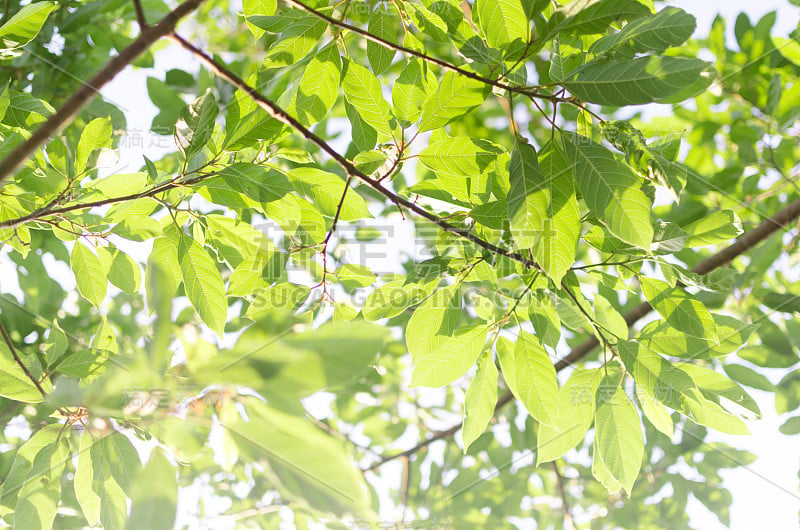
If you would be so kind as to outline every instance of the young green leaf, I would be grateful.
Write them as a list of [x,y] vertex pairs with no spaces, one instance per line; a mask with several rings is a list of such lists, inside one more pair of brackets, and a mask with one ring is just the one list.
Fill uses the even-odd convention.
[[368,210],[366,201],[353,189],[346,188],[345,181],[337,175],[314,168],[297,168],[289,172],[288,176],[299,192],[308,197],[313,199],[315,204],[324,215],[332,218],[336,215],[342,195],[346,193],[340,212],[339,219],[343,221],[353,221],[372,217]]
[[648,56],[639,58],[613,61],[595,61],[587,64],[574,71],[570,77],[561,84],[581,100],[597,104],[614,106],[637,105],[655,102],[660,103],[676,103],[700,94],[710,85],[713,79],[713,68],[707,63],[698,59],[682,57],[662,56]]
[[248,18],[255,16],[274,16],[277,6],[277,0],[243,0],[242,6],[244,15],[248,28],[256,39],[258,39],[264,34],[264,30],[252,23]]
[[14,359],[12,354],[5,342],[0,339],[0,396],[17,401],[32,403],[36,403],[41,402],[44,397],[39,390],[23,370]]
[[509,170],[510,189],[507,198],[509,220],[512,236],[516,247],[520,249],[528,249],[533,247],[538,240],[544,227],[546,211],[550,202],[549,191],[545,179],[539,168],[536,150],[528,144],[518,141],[510,159]]
[[178,254],[180,262],[182,277],[186,294],[195,310],[206,325],[221,336],[224,330],[227,312],[227,305],[224,286],[221,276],[216,264],[199,242],[187,236],[181,236]]
[[335,41],[316,53],[306,68],[298,85],[295,107],[298,119],[302,124],[308,127],[318,122],[324,118],[336,102],[338,96],[341,65],[341,61],[337,45]]
[[688,247],[696,247],[716,244],[725,243],[736,237],[742,233],[742,224],[737,215],[732,210],[724,210],[714,212],[701,218],[683,228],[689,235],[686,245]]
[[599,455],[610,475],[619,483],[629,496],[638,475],[644,451],[644,445],[639,416],[634,406],[621,388],[617,387],[614,393],[609,396],[598,396],[597,410],[595,416],[595,458]]
[[36,455],[24,483],[19,489],[14,514],[14,528],[43,529],[52,528],[61,495],[62,476],[69,456],[69,437],[62,437],[43,447]]
[[537,465],[558,459],[582,441],[594,418],[595,410],[595,396],[601,377],[599,369],[588,369],[577,368],[563,386],[558,390],[557,399],[558,404],[557,423],[553,425],[542,423],[538,425],[537,440],[537,450],[536,461]]
[[18,48],[25,45],[35,38],[46,21],[49,15],[58,5],[57,3],[48,1],[32,3],[23,7],[7,20],[0,27],[0,40],[3,44],[3,48],[7,50]]
[[649,250],[654,230],[650,220],[651,201],[639,188],[640,184],[639,180],[629,167],[617,160],[607,148],[575,133],[564,131],[558,139],[566,161],[591,212],[603,221],[611,233],[623,241],[644,249]]
[[392,102],[395,115],[400,119],[408,123],[413,123],[419,118],[428,95],[436,89],[437,83],[435,77],[426,64],[417,59],[410,59],[392,87]]
[[[397,41],[397,30],[401,23],[394,11],[387,5],[380,3],[378,6],[370,15],[368,23],[368,29],[369,33],[386,41],[396,43]],[[390,66],[395,55],[395,50],[391,49],[372,41],[367,41],[367,56],[371,67],[375,75],[379,75],[385,72]]]
[[[292,65],[303,59],[315,46],[326,30],[327,24],[322,20],[310,15],[304,15],[295,19],[281,35],[280,39],[269,49],[264,61],[264,67],[270,69]],[[253,18],[254,23],[258,22]]]
[[475,376],[469,386],[465,396],[465,415],[462,432],[462,440],[465,454],[469,447],[485,430],[494,413],[497,397],[498,372],[490,352],[486,352],[481,358],[478,364],[478,369]]
[[105,118],[97,118],[88,123],[81,134],[75,156],[75,170],[78,175],[86,169],[87,163],[91,154],[94,150],[111,146],[112,126],[110,117]]
[[705,339],[717,344],[720,342],[717,332],[715,322],[708,309],[698,300],[692,297],[682,289],[678,287],[672,288],[665,282],[652,278],[639,276],[643,294],[648,301],[661,315],[669,325],[689,335]]
[[479,25],[490,47],[497,48],[502,50],[515,41],[526,43],[529,38],[529,24],[521,0],[477,0],[474,7],[478,12],[478,19]]
[[437,334],[433,339],[436,345],[431,351],[423,355],[412,356],[414,360],[414,368],[409,387],[424,386],[434,388],[443,386],[454,381],[466,373],[475,363],[482,351],[486,340],[487,330],[486,325],[477,325],[457,329],[450,335]]
[[535,252],[536,259],[546,273],[556,285],[560,285],[562,279],[574,262],[580,235],[581,221],[579,206],[571,173],[562,152],[555,143],[548,143],[539,154],[539,166],[544,177],[549,197],[539,240]]
[[187,159],[202,150],[210,138],[219,109],[215,97],[209,89],[182,111],[181,115],[175,125],[175,137],[178,145]]
[[344,67],[344,75],[342,81],[342,87],[347,101],[354,107],[365,122],[380,133],[391,136],[393,128],[390,108],[382,96],[381,84],[372,72],[366,68],[352,61],[346,61]]
[[597,55],[607,52],[617,47],[628,45],[634,51],[638,53],[649,51],[662,53],[668,48],[681,45],[691,36],[695,29],[696,23],[695,17],[676,7],[668,6],[656,14],[632,20],[619,32],[603,37],[592,44],[589,51]]
[[520,331],[513,351],[505,346],[497,345],[501,368],[505,380],[511,391],[524,405],[533,418],[543,424],[554,426],[558,424],[559,405],[558,400],[558,385],[555,369],[547,353],[536,338],[527,332]]
[[458,118],[470,112],[482,104],[491,92],[489,86],[479,81],[448,71],[444,75],[436,91],[429,95],[422,109],[419,127],[420,132],[441,128]]
[[70,264],[76,279],[78,290],[84,297],[94,305],[99,307],[106,295],[108,281],[105,274],[104,269],[99,258],[80,242],[76,242],[73,248],[70,258]]

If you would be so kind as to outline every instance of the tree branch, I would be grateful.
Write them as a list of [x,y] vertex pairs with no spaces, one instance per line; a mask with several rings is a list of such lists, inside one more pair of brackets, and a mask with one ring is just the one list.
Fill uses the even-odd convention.
[[44,389],[37,378],[36,379],[19,356],[5,328],[1,322],[0,325],[0,332],[12,355],[15,361],[23,371],[28,379],[32,382],[43,397],[46,395]]
[[513,86],[494,79],[488,78],[474,72],[456,66],[448,62],[428,55],[419,51],[402,46],[372,34],[360,28],[333,18],[313,8],[298,0],[288,0],[288,2],[333,26],[345,29],[379,45],[418,58],[442,68],[483,83],[488,84],[507,91],[528,94],[532,92],[532,87]]
[[564,519],[564,526],[566,530],[577,530],[573,519],[571,515],[564,482],[563,477],[558,468],[556,461],[552,461],[551,466],[556,476],[557,484],[557,488],[562,501],[561,508]]
[[52,208],[44,207],[21,217],[0,222],[0,229],[14,227],[27,222],[36,221],[48,216],[66,213],[77,210],[85,209],[119,203],[157,195],[175,188],[196,184],[206,179],[217,175],[217,172],[211,172],[189,179],[179,181],[175,178],[147,190],[133,194],[83,203],[78,203],[58,208]]
[[321,138],[312,132],[275,103],[262,95],[258,91],[213,58],[178,35],[174,34],[170,37],[196,56],[219,76],[247,94],[264,110],[273,118],[287,125],[328,154],[345,172],[347,176],[359,179],[398,206],[402,206],[446,231],[464,238],[492,253],[520,262],[528,268],[542,270],[536,262],[518,253],[497,246],[473,234],[470,230],[453,225],[414,203],[396,194],[358,169]]
[[[739,237],[735,242],[721,251],[703,260],[690,270],[695,273],[704,275],[728,263],[765,240],[772,234],[800,217],[800,198],[788,205],[771,217],[766,219],[755,228]],[[396,454],[387,456],[364,470],[371,471],[396,458],[407,457],[425,448],[433,442],[451,436],[462,427],[463,421],[445,430],[437,432],[432,436],[409,449]],[[599,343],[596,337],[592,336],[574,348],[570,353],[555,364],[556,371],[560,371],[590,354]],[[643,302],[624,315],[625,320],[629,327],[649,313],[653,309],[649,303]],[[509,390],[499,398],[495,408],[495,414],[515,398]]]
[[139,36],[115,57],[97,74],[80,88],[24,142],[17,147],[0,162],[0,182],[6,179],[40,147],[53,135],[70,122],[79,111],[93,98],[96,93],[158,40],[172,33],[180,20],[198,8],[205,0],[186,0],[162,19],[156,25],[143,28]]

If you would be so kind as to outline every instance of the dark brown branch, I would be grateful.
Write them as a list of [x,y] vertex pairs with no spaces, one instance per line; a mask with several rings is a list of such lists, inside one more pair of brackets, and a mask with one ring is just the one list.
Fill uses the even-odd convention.
[[73,119],[76,114],[108,83],[126,67],[133,62],[159,39],[172,33],[180,20],[199,7],[205,0],[186,0],[155,25],[142,29],[141,34],[115,57],[97,74],[82,86],[24,142],[7,155],[0,163],[0,182],[6,179],[39,148]]
[[563,477],[558,468],[556,461],[552,461],[551,466],[556,476],[557,484],[557,488],[562,501],[561,508],[564,519],[564,526],[566,530],[577,530],[573,519],[571,515]]
[[133,0],[134,7],[136,12],[137,21],[141,30],[149,27],[146,20],[141,2],[141,0]]
[[0,325],[0,332],[12,355],[15,361],[23,371],[28,379],[32,382],[43,397],[46,395],[44,389],[37,378],[36,379],[19,356],[5,328],[1,322]]
[[[765,240],[777,231],[800,217],[800,198],[788,205],[771,217],[765,220],[752,230],[744,234],[732,244],[721,251],[700,262],[692,269],[693,273],[704,275],[732,261]],[[368,467],[365,471],[371,471],[396,458],[410,456],[425,448],[433,442],[448,437],[458,431],[464,423],[460,422],[444,431],[440,431],[413,447],[405,451],[385,457],[378,462]],[[574,348],[570,353],[555,364],[556,371],[560,371],[590,354],[599,344],[597,337],[591,337]],[[624,315],[625,320],[629,327],[649,313],[652,309],[649,303],[643,302]],[[495,414],[513,400],[513,394],[509,391],[500,397],[495,408]]]
[[172,38],[187,50],[196,56],[219,76],[247,94],[264,110],[273,118],[287,125],[328,154],[345,172],[347,176],[359,179],[398,206],[402,206],[436,225],[443,230],[457,235],[493,253],[519,262],[529,268],[541,269],[536,262],[518,253],[497,246],[475,235],[470,230],[453,225],[414,203],[398,195],[361,171],[326,142],[303,125],[275,103],[265,97],[235,74],[210,56],[181,37],[173,34]]

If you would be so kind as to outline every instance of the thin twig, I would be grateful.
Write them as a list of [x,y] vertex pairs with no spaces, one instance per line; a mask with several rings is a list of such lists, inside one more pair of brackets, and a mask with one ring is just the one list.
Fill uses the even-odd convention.
[[149,27],[146,20],[141,2],[141,0],[132,0],[135,8],[138,23],[141,31]]
[[558,468],[556,461],[552,461],[551,466],[556,476],[557,484],[557,488],[562,501],[561,508],[564,519],[564,526],[566,530],[576,530],[575,524],[570,512],[570,507],[568,501],[563,477]]
[[23,371],[28,379],[32,382],[43,397],[47,394],[42,386],[38,380],[30,371],[19,356],[5,328],[1,322],[0,324],[0,332],[12,355],[15,361]]

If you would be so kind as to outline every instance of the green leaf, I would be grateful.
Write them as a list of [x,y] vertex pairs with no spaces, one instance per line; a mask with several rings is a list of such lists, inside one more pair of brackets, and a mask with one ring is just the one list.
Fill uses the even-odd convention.
[[264,61],[264,67],[268,69],[288,66],[296,63],[305,57],[315,47],[327,28],[326,22],[314,16],[304,15],[292,21],[288,28],[281,35],[280,39],[269,49]]
[[[280,489],[286,492],[290,498],[302,498],[316,509],[341,514],[348,512],[364,518],[369,512],[367,490],[363,477],[356,469],[339,441],[319,430],[307,419],[282,412],[255,399],[246,397],[242,399],[249,421],[236,417],[222,425],[231,434],[240,450],[253,460],[267,463]],[[264,436],[266,429],[271,435]]]
[[130,256],[115,248],[111,247],[98,247],[97,251],[99,260],[103,264],[108,280],[114,285],[129,294],[134,294],[138,292],[141,284],[141,272],[139,266]]
[[561,149],[581,192],[583,198],[592,213],[604,223],[612,234],[625,242],[649,251],[654,231],[650,219],[651,202],[639,188],[639,180],[629,167],[618,161],[609,150],[585,137],[565,131],[559,137]]
[[68,437],[62,437],[43,447],[36,455],[23,485],[19,490],[14,515],[14,527],[35,530],[44,530],[52,528],[61,495],[62,475],[69,457],[69,442]]
[[558,385],[555,369],[547,353],[536,338],[527,332],[520,331],[513,350],[507,347],[507,342],[498,343],[498,351],[502,373],[509,388],[512,392],[524,405],[533,418],[541,423],[551,425],[557,425],[559,412],[558,391]]
[[[456,286],[450,285],[437,290],[415,309],[406,327],[406,343],[412,358],[422,358],[431,353],[443,342],[443,338],[452,335],[456,328],[461,312],[462,304],[460,291]],[[390,294],[400,283],[389,288],[389,283],[385,288]]]
[[[397,41],[397,29],[401,23],[394,11],[381,2],[378,6],[370,15],[368,23],[368,29],[369,33],[386,41],[396,43]],[[375,75],[379,75],[385,72],[390,66],[395,55],[396,51],[371,41],[367,41],[367,56],[371,67]]]
[[315,204],[323,214],[329,217],[335,217],[343,193],[347,192],[340,213],[339,220],[349,222],[372,217],[368,210],[366,201],[353,189],[346,189],[345,181],[337,175],[314,168],[304,167],[289,171],[288,176],[300,193],[314,200]]
[[713,79],[713,69],[708,63],[693,58],[664,56],[651,56],[610,62],[602,61],[594,61],[575,70],[570,77],[561,84],[577,97],[586,102],[615,106],[637,105],[655,102],[660,103],[676,103],[700,94],[709,86]]
[[800,434],[800,416],[788,418],[785,423],[778,428],[782,434],[789,435]]
[[376,276],[366,267],[362,265],[345,264],[338,268],[335,273],[336,277],[341,281],[343,285],[354,288],[359,287],[367,287],[371,285],[375,282]]
[[178,253],[184,286],[187,297],[205,324],[222,337],[226,320],[227,308],[224,285],[219,271],[216,264],[199,242],[187,236],[181,236]]
[[423,355],[412,355],[414,366],[410,387],[423,386],[435,388],[449,384],[465,374],[478,358],[483,349],[487,333],[487,327],[482,325],[459,328],[449,336],[437,335],[432,338],[437,345],[431,351]]
[[705,339],[715,343],[719,343],[719,338],[716,329],[716,324],[708,309],[698,300],[692,297],[681,288],[670,288],[666,282],[640,275],[640,281],[643,293],[648,302],[657,310],[670,326],[688,335]]
[[88,123],[82,132],[79,140],[75,157],[75,170],[77,174],[82,173],[86,168],[90,155],[97,149],[111,147],[112,125],[110,117],[105,118],[97,118]]
[[264,34],[264,30],[252,23],[248,18],[255,16],[271,16],[275,15],[277,4],[277,0],[243,0],[242,4],[244,17],[245,17],[248,28],[256,39],[258,39]]
[[46,2],[35,2],[23,7],[17,12],[0,27],[0,38],[5,49],[13,49],[21,47],[25,45],[35,38],[46,21],[49,15],[58,5],[54,2],[44,1]]
[[628,45],[636,52],[654,51],[662,53],[668,48],[681,45],[691,36],[695,29],[696,23],[695,17],[676,7],[667,6],[656,14],[632,20],[620,31],[597,40],[590,48],[590,52],[598,55],[623,45]]
[[606,338],[610,332],[614,336],[608,339],[613,342],[619,339],[623,340],[627,340],[628,336],[628,325],[623,317],[606,297],[599,293],[594,299],[594,312],[597,323],[605,333]]
[[176,142],[187,159],[201,151],[210,138],[219,109],[215,98],[211,90],[207,89],[205,93],[194,101],[184,109],[175,125],[175,134]]
[[306,68],[298,85],[295,107],[298,119],[304,126],[310,126],[322,120],[328,113],[335,103],[338,96],[341,65],[341,61],[336,43],[332,43],[316,53]]
[[682,363],[677,366],[689,375],[704,397],[715,403],[741,407],[744,412],[748,412],[757,417],[761,415],[760,410],[755,401],[738,385],[726,376],[715,371],[695,364],[687,363]]
[[146,291],[148,307],[150,314],[167,304],[171,304],[171,300],[182,280],[182,276],[176,241],[169,237],[159,237],[153,241],[153,246],[145,269],[146,281]]
[[127,494],[130,488],[130,483],[141,466],[137,452],[126,437],[115,432],[95,439],[85,431],[81,437],[79,456],[74,481],[75,495],[88,522],[93,525],[100,521],[104,528],[124,528],[127,517]]
[[554,349],[557,347],[561,334],[561,322],[552,300],[548,297],[544,296],[536,296],[531,299],[528,309],[528,315],[534,329],[534,333],[541,343]]
[[80,242],[76,242],[73,248],[70,258],[70,264],[76,279],[78,290],[84,297],[94,305],[99,307],[106,295],[108,281],[105,274],[104,269],[99,258]]
[[0,488],[0,507],[10,509],[9,513],[16,507],[21,489],[25,486],[37,456],[45,448],[53,448],[59,439],[66,440],[66,438],[61,437],[63,425],[57,424],[49,424],[34,432],[28,441],[17,450],[10,468],[5,474],[4,480]]
[[599,455],[610,475],[619,483],[629,496],[640,470],[644,449],[644,444],[639,417],[635,407],[621,388],[617,387],[613,395],[607,397],[598,395],[597,410],[595,416],[595,459]]
[[173,528],[177,509],[178,483],[176,476],[176,470],[160,448],[155,448],[151,454],[148,463],[132,482],[130,495],[132,502],[127,528],[146,528],[150,530],[169,530]]
[[737,215],[732,210],[720,210],[712,213],[701,218],[687,226],[683,229],[690,235],[685,245],[688,247],[696,247],[724,243],[728,242],[742,233],[742,225]]
[[352,61],[346,61],[342,85],[346,99],[358,112],[362,119],[375,130],[388,136],[392,135],[391,113],[388,103],[383,99],[381,85],[375,75],[366,68]]
[[428,95],[436,89],[436,79],[425,63],[417,59],[410,59],[392,87],[392,100],[394,112],[399,119],[412,124],[419,118]]
[[[269,202],[278,200],[294,190],[286,176],[279,171],[249,163],[236,163],[226,167],[219,173],[219,177],[229,189],[242,194],[258,202]],[[211,186],[216,179],[211,179],[204,184]]]
[[476,0],[475,7],[478,13],[478,23],[490,47],[504,49],[510,44],[515,41],[527,42],[529,38],[529,23],[520,0]]
[[419,127],[420,132],[441,128],[462,116],[470,112],[482,104],[491,92],[489,86],[482,82],[474,80],[448,70],[444,75],[437,89],[428,96],[422,109]]
[[362,307],[362,314],[366,320],[373,321],[396,316],[402,313],[406,308],[431,294],[439,282],[436,280],[423,286],[415,283],[406,283],[403,279],[391,281],[373,290],[367,297]]
[[670,438],[674,435],[674,424],[670,413],[666,406],[643,390],[638,384],[636,387],[636,396],[644,415],[655,428]]
[[581,217],[572,176],[563,154],[556,144],[549,142],[539,154],[539,166],[544,176],[545,184],[549,198],[535,255],[539,264],[556,285],[560,285],[562,279],[574,262],[581,229]]
[[558,391],[557,398],[558,406],[557,425],[539,424],[537,436],[537,452],[536,461],[537,465],[558,459],[569,451],[584,439],[586,432],[594,419],[595,409],[595,397],[601,377],[599,369],[590,369],[576,368],[567,381]]
[[650,9],[635,0],[573,0],[555,10],[547,22],[545,30],[540,38],[542,42],[548,41],[559,32],[583,34],[600,33],[606,31],[612,22],[620,20],[631,20],[650,14]]
[[457,198],[467,201],[485,192],[488,174],[496,170],[497,160],[504,152],[500,147],[489,141],[464,137],[447,137],[431,143],[417,155],[421,162],[428,168],[435,173],[438,180]]
[[465,399],[465,415],[462,432],[462,440],[465,454],[468,450],[469,446],[484,432],[494,414],[494,410],[497,400],[498,372],[490,352],[486,352],[481,358],[478,364],[478,369],[466,392]]
[[43,397],[41,393],[14,359],[12,354],[5,342],[0,339],[0,396],[17,401],[32,403],[37,403],[42,401]]
[[676,410],[682,410],[683,401],[688,394],[695,386],[689,375],[668,361],[641,344],[628,341],[620,341],[617,346],[620,357],[627,370],[633,377],[638,387],[644,390],[650,398],[656,399]]
[[721,315],[712,314],[719,339],[719,345],[712,341],[688,335],[684,332],[673,327],[663,320],[654,321],[643,328],[637,340],[648,347],[665,355],[695,359],[706,359],[714,357],[719,357],[732,353],[747,343],[750,336],[758,326],[744,323],[732,317]]
[[545,179],[540,170],[536,150],[528,144],[518,141],[510,159],[509,168],[510,189],[507,198],[508,212],[511,231],[515,246],[519,249],[528,249],[533,247],[540,237],[545,221],[545,217],[550,199]]

